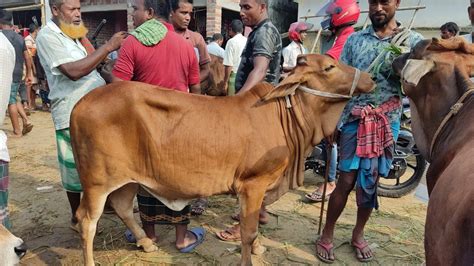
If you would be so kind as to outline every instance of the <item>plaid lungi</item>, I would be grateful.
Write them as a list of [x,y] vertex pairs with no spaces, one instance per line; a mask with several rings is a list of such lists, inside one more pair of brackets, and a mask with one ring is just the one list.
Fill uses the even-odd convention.
[[143,224],[170,224],[174,225],[181,224],[189,224],[191,215],[190,212],[190,205],[187,205],[183,210],[179,211],[175,211],[169,208],[165,205],[159,200],[154,197],[144,189],[140,186],[137,196],[138,205],[140,213],[140,217]]
[[59,166],[62,183],[63,186],[66,191],[75,192],[82,192],[82,187],[80,183],[78,172],[77,172],[72,150],[71,143],[69,128],[65,128],[67,129],[56,130],[56,139],[57,145]]
[[9,220],[8,199],[9,176],[9,163],[4,161],[0,160],[0,223],[4,225],[7,229],[11,229],[11,224]]

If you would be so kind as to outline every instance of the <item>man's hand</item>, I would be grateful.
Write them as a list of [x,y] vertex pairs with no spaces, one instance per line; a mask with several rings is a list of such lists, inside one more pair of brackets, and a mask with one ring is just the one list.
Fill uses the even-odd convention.
[[124,31],[121,31],[116,33],[107,41],[108,51],[110,52],[114,51],[120,48],[124,39],[128,36],[128,33]]
[[31,86],[33,83],[33,75],[29,74],[30,75],[26,75],[25,79],[25,83],[27,86]]

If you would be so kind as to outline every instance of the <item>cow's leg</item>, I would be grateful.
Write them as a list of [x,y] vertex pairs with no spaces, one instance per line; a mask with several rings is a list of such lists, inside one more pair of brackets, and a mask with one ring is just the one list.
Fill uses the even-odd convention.
[[242,190],[239,194],[240,205],[241,213],[240,211],[241,233],[241,243],[242,247],[241,252],[242,257],[241,264],[244,265],[251,265],[251,253],[257,254],[261,254],[266,250],[259,242],[257,238],[258,232],[258,224],[259,214],[267,185],[258,184],[255,182],[250,182],[245,184]]
[[77,212],[77,216],[80,227],[81,233],[82,243],[84,258],[84,264],[89,266],[94,265],[93,252],[93,240],[96,232],[97,224],[99,218],[103,211],[104,206],[107,198],[107,193],[98,190],[94,190],[94,188],[84,189],[84,193]]
[[133,200],[138,190],[139,185],[135,183],[129,183],[115,191],[110,194],[109,198],[111,205],[114,209],[117,214],[131,231],[137,240],[137,246],[142,247],[145,252],[152,252],[158,250],[157,246],[154,245],[152,240],[147,237],[143,229],[139,225],[134,218],[133,213]]

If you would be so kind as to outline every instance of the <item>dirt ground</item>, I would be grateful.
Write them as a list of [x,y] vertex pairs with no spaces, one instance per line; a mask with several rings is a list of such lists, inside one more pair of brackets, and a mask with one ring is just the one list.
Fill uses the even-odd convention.
[[[69,228],[69,209],[66,195],[62,189],[58,170],[53,126],[50,113],[36,112],[31,115],[34,127],[31,133],[19,139],[9,139],[8,146],[11,154],[10,173],[10,208],[14,234],[24,239],[30,250],[21,262],[25,265],[74,265],[82,263],[82,252],[80,248],[79,236]],[[180,254],[174,247],[174,229],[169,226],[157,226],[159,252],[145,253],[125,241],[123,235],[125,228],[122,222],[114,215],[103,215],[99,223],[99,232],[95,239],[95,259],[98,264],[220,264],[224,265],[237,264],[240,258],[240,248],[238,244],[219,241],[213,233],[232,224],[230,216],[235,210],[235,199],[229,195],[210,197],[210,207],[204,215],[192,220],[191,226],[203,226],[207,231],[206,240],[190,254]],[[288,193],[277,202],[269,207],[271,219],[269,224],[260,227],[260,237],[267,250],[263,255],[253,257],[254,265],[278,264],[290,265],[303,264],[319,264],[314,252],[319,220],[320,204],[309,204],[304,202],[304,194],[313,190],[317,182],[321,182],[308,171],[306,185],[298,190]],[[376,257],[372,264],[424,264],[423,236],[426,207],[411,194],[400,199],[380,198],[380,209],[374,212],[366,228],[366,236],[375,250]],[[355,197],[352,193],[345,211],[338,222],[335,234],[335,250],[337,258],[336,264],[357,264],[354,253],[349,243],[356,212]],[[11,133],[11,126],[7,118],[5,123],[2,127],[7,133]]]

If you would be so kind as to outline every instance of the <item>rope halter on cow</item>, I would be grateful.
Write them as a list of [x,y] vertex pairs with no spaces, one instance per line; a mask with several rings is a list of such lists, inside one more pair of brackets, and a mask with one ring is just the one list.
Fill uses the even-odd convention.
[[454,116],[460,111],[464,104],[463,103],[466,98],[473,93],[474,93],[474,89],[468,89],[459,99],[455,104],[451,106],[450,111],[444,118],[437,129],[431,142],[429,153],[430,157],[430,159],[433,158],[433,152],[434,146],[438,137],[442,130],[450,119]]
[[[355,68],[355,72],[353,82],[352,80],[352,85],[350,90],[349,95],[345,95],[341,94],[333,93],[322,91],[316,89],[312,89],[300,84],[297,88],[304,92],[317,96],[336,99],[348,99],[352,98],[354,92],[360,79],[361,73],[360,69]],[[285,99],[287,104],[287,108],[292,108],[289,96],[285,96]]]

